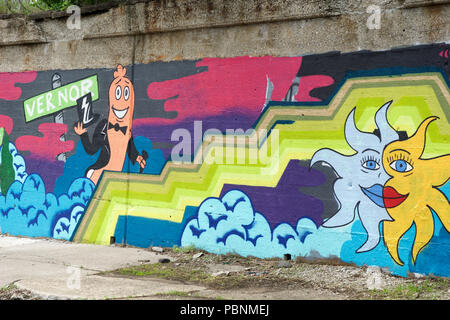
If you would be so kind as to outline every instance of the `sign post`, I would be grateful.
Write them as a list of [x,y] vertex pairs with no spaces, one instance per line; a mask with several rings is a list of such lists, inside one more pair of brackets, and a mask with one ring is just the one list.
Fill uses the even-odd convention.
[[[58,88],[62,86],[61,76],[57,73],[55,73],[52,78],[52,89],[54,89]],[[63,111],[58,112],[60,113],[55,114],[54,118],[54,122],[57,123],[64,123]],[[66,157],[65,153],[62,153],[57,156],[58,161],[66,161]],[[60,138],[61,141],[65,141],[65,136],[63,133]]]

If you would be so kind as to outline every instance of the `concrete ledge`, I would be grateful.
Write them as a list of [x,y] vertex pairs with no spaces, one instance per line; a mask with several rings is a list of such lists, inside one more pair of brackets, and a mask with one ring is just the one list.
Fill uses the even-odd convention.
[[134,4],[122,4],[118,1],[95,6],[83,7],[81,11],[81,30],[70,30],[65,26],[69,14],[65,12],[47,12],[39,13],[28,16],[18,16],[0,22],[0,29],[5,29],[4,36],[0,41],[0,45],[8,45],[28,43],[40,43],[52,41],[72,39],[72,33],[78,33],[78,39],[90,39],[183,30],[241,25],[259,23],[328,17],[340,15],[339,7],[335,6],[332,1],[307,1],[301,2],[292,0],[286,1],[254,0],[245,1],[195,0],[184,0],[144,1],[130,1]]

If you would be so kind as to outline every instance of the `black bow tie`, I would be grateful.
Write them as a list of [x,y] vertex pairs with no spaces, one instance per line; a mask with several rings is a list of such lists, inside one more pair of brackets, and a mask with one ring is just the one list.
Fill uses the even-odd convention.
[[120,130],[125,135],[127,130],[127,126],[121,126],[117,123],[113,124],[109,122],[109,129],[115,129],[113,130],[118,131]]

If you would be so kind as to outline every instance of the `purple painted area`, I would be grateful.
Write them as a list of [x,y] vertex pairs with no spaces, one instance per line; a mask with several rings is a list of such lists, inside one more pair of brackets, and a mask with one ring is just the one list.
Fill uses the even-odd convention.
[[299,160],[291,160],[287,166],[279,182],[275,188],[225,184],[221,192],[220,198],[229,191],[233,189],[238,189],[246,193],[251,200],[255,211],[264,215],[269,223],[272,230],[279,224],[284,222],[290,224],[295,230],[298,219],[305,217],[310,218],[318,226],[322,224],[322,214],[324,206],[321,200],[304,194],[298,190],[302,187],[314,187],[322,185],[326,182],[326,178],[324,174],[314,169],[309,170],[307,167],[301,166]]
[[45,184],[45,189],[47,193],[54,191],[54,187],[56,179],[63,173],[64,165],[64,161],[50,161],[46,159],[41,158],[29,155],[24,157],[26,164],[26,172],[29,174],[36,173],[41,177]]
[[144,136],[151,140],[153,144],[153,148],[161,149],[166,160],[170,155],[172,147],[179,143],[176,141],[171,142],[171,136],[173,131],[180,128],[186,129],[190,132],[192,141],[191,146],[191,150],[193,150],[194,140],[194,121],[202,121],[202,133],[209,129],[217,129],[224,133],[225,133],[227,129],[241,129],[245,131],[251,127],[258,117],[231,112],[226,115],[223,114],[212,117],[204,118],[199,117],[194,119],[190,119],[177,122],[172,125],[163,125],[159,126],[151,125],[133,125],[133,136]]

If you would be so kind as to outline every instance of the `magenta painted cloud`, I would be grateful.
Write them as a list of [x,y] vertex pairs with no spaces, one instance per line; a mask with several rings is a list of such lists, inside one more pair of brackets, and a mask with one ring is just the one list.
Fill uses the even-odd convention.
[[62,153],[69,152],[74,148],[74,141],[70,140],[68,141],[61,141],[60,137],[67,132],[67,124],[51,123],[43,123],[38,126],[39,132],[43,135],[42,137],[27,135],[16,138],[16,145],[19,151],[30,151],[31,155],[42,159],[46,159],[51,161],[55,161],[57,156]]
[[273,82],[274,88],[271,99],[275,101],[282,101],[300,67],[302,58],[298,57],[276,58],[268,57],[239,57],[222,59],[218,58],[212,58],[204,59],[196,64],[197,67],[208,67],[207,71],[178,79],[150,83],[147,89],[147,94],[150,99],[168,99],[164,106],[165,111],[176,111],[178,116],[174,119],[154,118],[135,119],[134,124],[139,125],[143,124],[162,125],[172,124],[187,119],[209,117],[235,111],[258,116],[265,102],[267,77]]
[[16,100],[20,98],[22,94],[22,88],[16,87],[16,83],[28,83],[32,82],[36,79],[37,73],[34,71],[28,71],[30,72],[7,73],[0,73],[0,99],[7,100]]
[[313,89],[321,87],[326,87],[331,85],[334,83],[334,79],[327,75],[310,75],[308,76],[304,76],[300,78],[299,84],[299,88],[298,92],[294,98],[298,102],[321,101],[320,99],[311,96],[310,94]]

